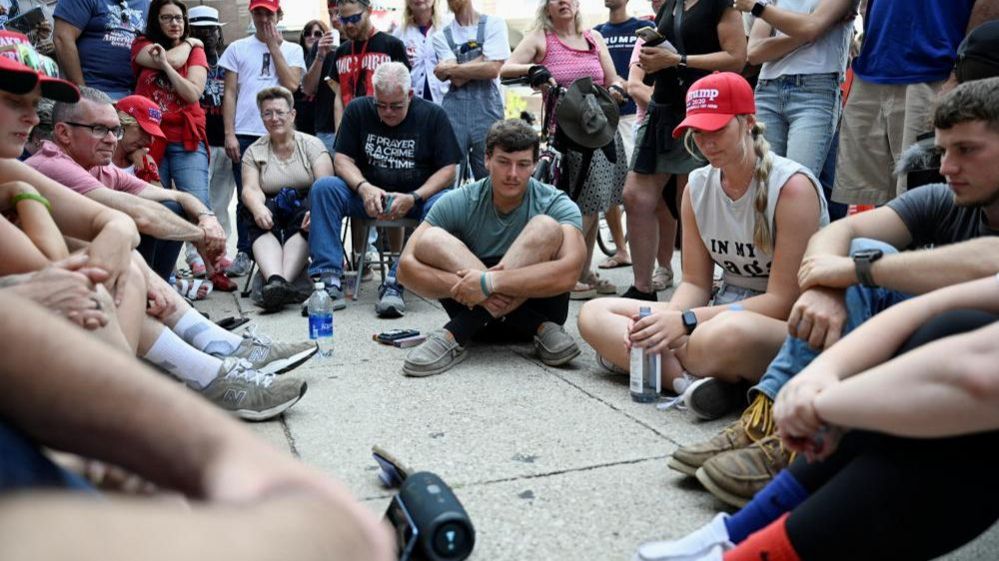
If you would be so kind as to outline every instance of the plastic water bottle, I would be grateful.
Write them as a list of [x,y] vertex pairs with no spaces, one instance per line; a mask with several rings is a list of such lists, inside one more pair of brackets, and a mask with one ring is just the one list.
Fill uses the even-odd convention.
[[[646,349],[632,346],[630,358],[630,393],[633,401],[643,403],[658,401],[661,393],[660,371],[661,365],[661,355],[657,353],[650,353]],[[643,318],[651,315],[651,307],[640,307],[639,317]]]
[[309,338],[317,343],[319,350],[317,354],[322,358],[327,358],[333,355],[333,303],[326,290],[323,282],[317,282],[314,286],[314,291],[308,300]]

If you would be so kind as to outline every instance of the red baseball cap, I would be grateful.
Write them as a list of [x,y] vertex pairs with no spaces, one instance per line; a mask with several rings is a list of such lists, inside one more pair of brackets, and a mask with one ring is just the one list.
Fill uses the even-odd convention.
[[[57,64],[50,58],[39,54],[23,35],[8,31],[4,34],[3,44],[0,48],[0,89],[18,95],[27,94],[40,84],[43,97],[64,102],[77,102],[80,97],[79,89],[71,82],[57,78],[59,73]],[[24,42],[17,42],[20,37],[24,37]]]
[[165,136],[160,127],[162,117],[162,113],[158,105],[146,97],[139,95],[131,95],[123,98],[117,102],[116,109],[121,112],[135,118],[139,125],[144,131],[153,136],[158,138],[165,139]]
[[250,0],[249,9],[251,11],[257,8],[264,8],[276,14],[280,9],[280,4],[279,0]]
[[674,130],[672,134],[674,138],[678,138],[689,128],[711,132],[721,129],[736,115],[755,114],[756,110],[753,89],[741,75],[730,72],[716,72],[694,82],[689,89],[686,98],[686,117]]

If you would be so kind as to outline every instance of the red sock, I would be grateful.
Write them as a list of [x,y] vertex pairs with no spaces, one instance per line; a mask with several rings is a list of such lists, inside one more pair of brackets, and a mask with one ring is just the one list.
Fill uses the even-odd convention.
[[723,561],[801,561],[789,540],[786,527],[787,513],[780,518],[773,522],[763,529],[752,534],[734,549],[724,554]]

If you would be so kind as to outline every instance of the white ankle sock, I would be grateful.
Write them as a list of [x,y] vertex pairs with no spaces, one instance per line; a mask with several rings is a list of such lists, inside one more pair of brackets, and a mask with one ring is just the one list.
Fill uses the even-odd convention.
[[164,329],[161,334],[143,357],[147,361],[165,370],[194,388],[199,389],[203,388],[218,376],[222,364],[221,360],[197,350],[186,343],[170,330]]
[[183,315],[172,329],[175,333],[192,346],[201,351],[210,354],[225,356],[231,355],[242,342],[242,338],[224,329],[206,318],[195,310],[191,309]]

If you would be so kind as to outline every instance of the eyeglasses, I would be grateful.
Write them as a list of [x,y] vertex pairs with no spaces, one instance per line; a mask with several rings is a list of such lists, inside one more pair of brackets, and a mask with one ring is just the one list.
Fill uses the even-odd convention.
[[183,23],[184,19],[183,15],[160,15],[158,20],[162,23],[168,23],[172,22],[179,23]]
[[96,139],[104,139],[108,133],[112,133],[116,140],[121,140],[124,133],[124,128],[121,126],[113,127],[109,127],[102,125],[94,125],[72,122],[65,122],[65,124],[76,127],[88,128],[92,137]]
[[404,102],[387,104],[386,103],[376,102],[375,105],[377,110],[382,111],[400,111],[404,109],[408,105]]
[[268,119],[275,118],[282,119],[288,115],[291,111],[277,110],[269,110],[262,112],[263,119]]
[[358,24],[361,20],[365,12],[361,12],[351,16],[340,16],[338,18],[342,25]]

